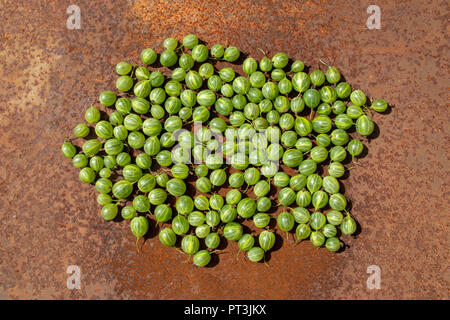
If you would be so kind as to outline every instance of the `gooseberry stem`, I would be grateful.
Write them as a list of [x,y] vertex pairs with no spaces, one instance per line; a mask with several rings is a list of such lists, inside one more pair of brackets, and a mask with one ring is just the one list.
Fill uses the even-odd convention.
[[136,238],[136,244],[135,242],[136,246],[136,249],[138,253],[141,253],[139,249],[138,244],[140,238]]
[[328,67],[331,67],[323,61],[324,60],[319,59],[319,62]]
[[266,267],[270,267],[270,265],[266,262],[266,258],[264,254],[264,265],[265,263]]

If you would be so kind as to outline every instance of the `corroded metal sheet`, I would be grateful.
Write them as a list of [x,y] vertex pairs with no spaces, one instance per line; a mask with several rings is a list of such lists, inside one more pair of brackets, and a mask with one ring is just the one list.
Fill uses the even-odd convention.
[[[53,299],[142,298],[153,299],[286,299],[449,298],[448,248],[449,98],[448,1],[378,1],[381,12],[381,30],[369,30],[366,25],[368,1],[195,1],[80,1],[81,30],[70,30],[66,28],[67,3],[50,1],[2,1],[0,12],[0,74],[2,81],[0,113],[0,187],[1,195],[0,298]],[[269,266],[251,263],[241,255],[236,261],[237,245],[229,243],[210,268],[201,269],[184,262],[187,256],[159,244],[155,228],[148,236],[140,253],[136,252],[128,222],[104,222],[100,216],[94,187],[78,182],[78,170],[59,154],[61,142],[82,119],[85,108],[96,100],[99,92],[114,87],[114,65],[122,59],[137,63],[143,47],[162,48],[162,40],[170,36],[180,37],[193,32],[209,44],[220,42],[238,47],[249,55],[261,58],[260,48],[270,54],[281,50],[315,67],[320,58],[340,68],[347,81],[373,98],[384,97],[393,107],[388,115],[373,115],[379,132],[377,138],[367,142],[369,153],[354,166],[344,184],[346,194],[352,201],[352,213],[361,225],[357,238],[343,237],[348,246],[342,253],[333,254],[306,243],[295,245],[280,234],[275,249],[270,255]],[[81,270],[81,290],[68,290],[66,284],[68,265],[78,265]],[[381,289],[367,289],[367,268],[372,264],[381,268]]]

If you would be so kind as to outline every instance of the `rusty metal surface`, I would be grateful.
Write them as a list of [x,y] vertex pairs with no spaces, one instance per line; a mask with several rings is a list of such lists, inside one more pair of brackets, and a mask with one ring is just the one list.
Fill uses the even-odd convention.
[[[367,30],[366,25],[368,1],[203,1],[194,3],[178,1],[79,1],[82,14],[82,30],[67,30],[67,1],[12,1],[0,0],[0,75],[2,82],[0,93],[0,189],[1,195],[0,298],[7,299],[142,299],[383,299],[449,299],[449,158],[449,78],[448,22],[449,6],[448,1],[378,1],[382,14],[382,30]],[[142,255],[135,251],[133,238],[127,222],[107,223],[100,216],[94,187],[78,182],[78,169],[60,155],[61,141],[82,118],[85,108],[97,98],[99,92],[114,87],[114,65],[121,60],[138,61],[138,54],[145,46],[161,49],[163,39],[169,36],[181,37],[193,32],[209,44],[220,42],[235,45],[250,55],[260,58],[259,48],[269,52],[284,51],[312,66],[321,58],[340,68],[349,83],[365,91],[372,98],[382,97],[394,106],[389,114],[373,116],[379,128],[379,137],[370,141],[368,153],[344,182],[346,194],[352,201],[352,212],[362,228],[357,238],[343,238],[350,247],[338,255],[314,248],[308,242],[295,247],[290,241],[271,253],[270,267],[249,262],[242,257],[236,262],[237,245],[230,243],[213,268],[200,269],[182,262],[187,258],[173,249],[163,248],[152,231],[144,244]],[[67,265],[79,265],[82,273],[81,290],[67,290]],[[381,269],[381,290],[368,290],[366,284],[368,265],[378,265]]]

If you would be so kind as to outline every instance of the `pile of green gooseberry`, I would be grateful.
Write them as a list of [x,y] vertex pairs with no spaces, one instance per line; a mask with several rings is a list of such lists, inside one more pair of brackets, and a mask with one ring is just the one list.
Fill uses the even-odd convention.
[[[164,50],[159,54],[149,47],[141,52],[142,66],[120,61],[116,66],[116,90],[100,92],[98,107],[90,106],[85,112],[85,122],[75,126],[72,137],[65,140],[61,149],[64,156],[71,159],[74,166],[80,169],[79,178],[83,183],[94,184],[98,193],[97,202],[102,206],[101,217],[106,220],[130,220],[130,227],[138,242],[152,228],[151,219],[159,225],[159,239],[163,245],[176,248],[193,257],[193,263],[200,267],[207,266],[223,239],[237,242],[240,251],[244,251],[251,262],[265,261],[265,253],[272,249],[276,241],[275,228],[287,234],[294,231],[298,242],[308,239],[314,245],[337,253],[343,246],[340,236],[356,233],[357,223],[348,211],[348,199],[343,195],[339,179],[346,176],[346,164],[363,153],[364,145],[360,139],[369,139],[375,129],[371,116],[372,110],[383,113],[389,106],[382,98],[369,102],[364,92],[343,81],[339,70],[320,61],[317,68],[308,73],[302,60],[293,61],[283,51],[259,60],[250,57],[244,58],[237,47],[216,44],[209,48],[191,33],[180,42],[171,37],[164,41]],[[245,234],[243,224],[247,220],[257,230]],[[224,187],[230,188],[223,197],[217,192]],[[79,148],[73,145],[77,139],[85,139]],[[242,76],[232,67],[242,68]]]

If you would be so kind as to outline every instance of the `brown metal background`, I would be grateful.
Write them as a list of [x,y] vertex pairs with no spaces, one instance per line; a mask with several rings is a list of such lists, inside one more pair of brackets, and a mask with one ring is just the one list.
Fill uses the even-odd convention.
[[[449,77],[448,1],[375,1],[381,9],[381,30],[368,30],[366,9],[373,1],[123,1],[10,1],[0,0],[0,74],[1,78],[0,103],[0,224],[0,299],[96,299],[101,298],[124,299],[379,299],[384,298],[449,299],[449,124],[448,108]],[[343,238],[350,247],[336,255],[306,243],[295,247],[290,241],[271,253],[270,266],[251,263],[242,256],[236,261],[237,244],[229,244],[217,266],[201,269],[182,262],[187,258],[173,249],[163,248],[153,233],[144,245],[142,254],[138,254],[127,222],[107,223],[100,216],[94,187],[78,182],[78,169],[60,155],[60,144],[82,118],[86,106],[97,99],[99,92],[114,87],[114,66],[120,60],[130,60],[137,63],[139,52],[146,46],[161,50],[163,39],[169,36],[180,38],[187,33],[194,33],[210,44],[220,42],[235,45],[250,55],[260,58],[259,47],[271,54],[282,50],[312,66],[320,58],[340,68],[349,83],[365,91],[372,98],[382,97],[394,106],[390,114],[373,116],[379,128],[379,137],[369,143],[369,152],[344,182],[346,195],[352,200],[352,212],[363,229],[357,238]],[[81,7],[82,30],[68,30],[66,9],[72,3]],[[67,265],[79,265],[82,272],[81,290],[67,290]],[[370,264],[381,267],[381,290],[368,290],[366,269]]]

